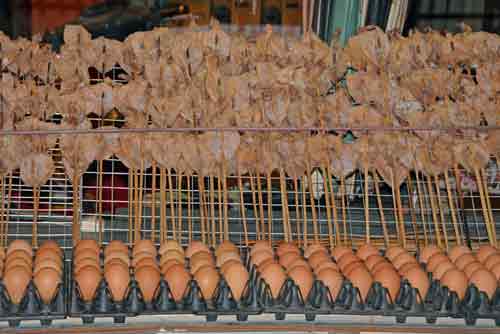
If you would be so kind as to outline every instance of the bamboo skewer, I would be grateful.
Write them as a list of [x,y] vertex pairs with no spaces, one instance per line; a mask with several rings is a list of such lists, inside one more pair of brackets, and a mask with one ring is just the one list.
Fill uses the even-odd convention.
[[211,221],[212,244],[212,246],[215,247],[216,241],[216,233],[215,212],[215,193],[214,180],[213,176],[210,176],[209,178],[210,186],[209,184],[210,190],[209,189],[210,195],[210,200],[209,198],[210,203]]
[[33,191],[34,199],[34,210],[33,215],[32,236],[32,244],[34,248],[38,248],[38,231],[37,227],[38,223],[39,200],[39,198],[40,192],[39,187],[34,187]]
[[244,201],[243,186],[240,169],[238,163],[237,170],[238,174],[237,179],[238,177],[238,183],[240,202],[240,206],[242,221],[243,226],[244,238],[245,245],[248,249],[249,245],[248,234],[248,230],[246,216],[245,203]]
[[202,242],[205,243],[209,243],[208,226],[208,210],[205,212],[206,207],[205,202],[205,183],[204,176],[202,175],[198,175],[199,190],[200,200],[200,213],[201,219],[200,223],[201,227],[201,234]]
[[296,220],[295,218],[296,224],[296,232],[298,245],[300,248],[301,244],[301,236],[300,221],[301,213],[300,215],[299,200],[299,194],[297,178],[295,176],[293,177],[294,191],[295,206]]
[[222,188],[222,184],[221,180],[222,176],[220,170],[218,171],[217,184],[217,189],[218,209],[218,216],[219,238],[219,242],[222,243],[224,239],[224,235],[223,216],[223,207],[222,203],[223,199]]
[[323,183],[325,194],[325,203],[327,219],[327,223],[329,242],[329,247],[332,248],[334,247],[333,232],[332,220],[331,211],[330,201],[329,180],[329,176],[326,171],[326,169],[323,165],[322,169],[323,179]]
[[346,190],[345,183],[345,179],[343,175],[341,175],[341,179],[340,177],[341,183],[342,192],[341,201],[342,216],[343,222],[343,233],[344,231],[343,240],[343,244],[347,246],[347,219],[346,204],[345,200]]
[[279,172],[280,182],[280,188],[281,198],[282,208],[283,222],[283,226],[284,236],[285,242],[289,242],[290,238],[290,232],[289,223],[285,207],[288,206],[286,198],[285,200],[286,192],[283,172],[283,168],[280,168],[280,174]]
[[401,237],[400,233],[398,209],[396,197],[396,193],[392,173],[391,175],[391,184],[392,182],[391,189],[391,193],[393,205],[393,212],[395,224],[396,233],[399,245],[400,243],[401,245]]
[[160,170],[160,201],[161,205],[160,210],[160,240],[162,244],[166,239],[166,232],[167,228],[166,227],[167,223],[166,214],[166,172],[165,168],[161,167]]
[[6,220],[4,231],[4,238],[3,245],[7,246],[7,241],[8,231],[10,216],[10,206],[12,195],[12,181],[13,177],[12,176],[12,171],[9,175],[8,193],[7,196],[8,200],[7,205],[7,210],[6,217],[5,222]]
[[401,232],[402,242],[403,248],[406,248],[407,242],[406,237],[405,224],[402,205],[401,196],[399,187],[396,187],[396,198],[398,207],[398,211],[399,221],[401,226],[400,231]]
[[151,239],[154,244],[156,237],[156,186],[156,175],[157,171],[156,170],[157,166],[156,165],[156,161],[152,160],[152,176],[151,207]]
[[426,225],[425,212],[425,208],[422,197],[422,193],[419,176],[419,172],[417,170],[415,173],[416,177],[417,193],[418,195],[419,205],[421,216],[423,229],[424,237],[424,246],[428,246],[428,238]]
[[330,189],[329,191],[331,196],[331,201],[330,201],[332,213],[333,213],[334,226],[335,230],[335,239],[336,245],[340,245],[341,244],[340,233],[340,227],[338,221],[338,215],[336,202],[335,193],[333,189],[332,182],[332,175],[330,171],[330,165],[331,164],[327,163],[326,173],[328,182],[327,184]]
[[309,162],[307,162],[307,168],[306,166],[307,172],[307,178],[309,190],[309,196],[311,208],[313,223],[314,242],[319,242],[319,228],[317,219],[317,215],[316,211],[315,202],[313,191],[313,185],[310,166],[309,167]]
[[264,209],[263,205],[262,188],[260,174],[257,173],[257,195],[259,206],[259,212],[260,216],[261,228],[260,227],[262,238],[265,238],[265,230],[266,232],[265,226]]
[[183,212],[182,211],[182,183],[183,175],[178,173],[177,178],[177,186],[178,192],[177,190],[178,196],[177,195],[178,207],[178,215],[177,232],[177,236],[176,240],[181,240],[183,228],[182,223]]
[[1,221],[0,232],[0,247],[4,248],[4,241],[5,227],[6,224],[5,219],[5,211],[4,207],[5,203],[5,187],[4,176],[0,177],[1,198],[0,205],[0,217]]
[[98,169],[98,182],[97,199],[98,211],[99,233],[99,244],[102,244],[103,238],[103,232],[102,205],[103,197],[102,199],[103,178],[103,160],[101,159],[99,160]]
[[492,233],[494,240],[495,248],[497,244],[497,238],[495,224],[494,225],[495,220],[494,220],[492,208],[491,203],[486,176],[483,168],[479,170],[484,190],[485,198],[486,201],[489,218],[490,223],[492,226]]
[[133,237],[134,243],[138,241],[137,235],[138,225],[139,210],[138,203],[139,205],[138,200],[139,194],[138,195],[139,188],[139,175],[137,169],[134,174],[134,232]]
[[[76,175],[74,175],[73,180],[73,199],[72,203],[73,209],[72,208],[73,213],[72,228],[72,237],[75,244],[80,240],[80,230],[79,207],[79,197],[78,193],[79,185],[79,177]],[[35,196],[35,188],[34,191],[33,189]]]
[[222,168],[222,173],[223,181],[222,179],[223,193],[223,199],[224,221],[224,236],[225,240],[229,240],[229,225],[228,204],[228,191],[227,187],[226,168],[225,164],[223,161]]
[[444,173],[448,199],[448,200],[450,208],[452,221],[455,233],[455,237],[457,245],[461,245],[462,243],[455,212],[455,207],[450,185],[448,172],[446,169]]
[[384,238],[386,248],[390,247],[390,240],[388,231],[386,223],[383,205],[380,193],[379,183],[380,181],[379,179],[376,171],[372,172],[374,179],[374,186],[376,194],[377,200],[377,204],[379,209],[379,213],[382,227]]
[[465,240],[467,244],[469,247],[471,246],[470,241],[470,236],[469,229],[467,223],[466,217],[464,216],[462,211],[464,207],[464,199],[461,186],[461,178],[458,163],[454,163],[454,173],[456,185],[457,193],[458,191],[459,201],[459,207],[461,211],[459,212],[463,223],[463,228]]
[[141,240],[142,236],[141,237],[142,225],[142,217],[143,199],[144,177],[144,163],[142,159],[141,162],[141,168],[139,172],[139,177],[138,198],[138,202],[137,207],[138,205],[137,216],[137,222],[136,237],[136,241]]
[[430,199],[432,215],[433,219],[433,223],[435,231],[436,238],[437,244],[438,247],[442,247],[442,243],[439,225],[438,222],[436,211],[436,205],[434,197],[434,193],[432,188],[432,184],[431,177],[429,174],[426,178],[427,182],[427,186],[429,194],[429,199]]
[[257,240],[261,240],[262,239],[260,231],[260,223],[257,221],[259,220],[257,216],[258,215],[257,202],[255,194],[255,187],[254,183],[253,176],[254,175],[250,174],[250,184],[252,197],[252,201],[255,220],[255,224]]
[[268,236],[268,240],[272,242],[272,226],[273,222],[272,211],[272,190],[271,173],[267,171],[266,175],[267,187],[267,212],[268,220],[267,218]]
[[446,223],[442,206],[441,199],[439,183],[439,177],[440,176],[436,175],[434,177],[435,181],[434,181],[436,189],[437,199],[437,203],[439,210],[439,215],[441,222],[442,227],[443,229],[443,233],[445,244],[446,249],[449,249],[449,241]]
[[306,188],[304,182],[301,182],[302,194],[303,214],[303,246],[307,248],[308,242],[308,224],[307,205]]
[[480,195],[481,206],[482,208],[483,216],[487,230],[489,239],[491,245],[494,246],[496,245],[496,240],[494,240],[494,236],[492,230],[492,226],[489,221],[489,216],[487,208],[487,204],[485,198],[484,189],[482,185],[482,181],[480,173],[478,168],[476,167],[474,170],[475,175],[476,179],[477,187],[479,191]]
[[191,200],[191,174],[187,174],[187,205],[188,225],[188,239],[190,243],[193,239],[193,223],[192,219]]
[[[134,178],[134,170],[129,168],[128,173],[129,186],[128,191],[128,239],[131,245],[132,244],[133,244],[132,234],[133,228],[132,229],[133,205],[133,200]],[[72,197],[75,198],[75,196]]]
[[[173,181],[170,168],[167,168],[168,188],[169,194],[170,214],[172,229],[172,236],[175,241],[176,234],[176,230],[175,209],[174,197],[173,188]],[[167,232],[167,240],[168,238],[168,230]]]
[[419,232],[416,220],[415,210],[412,199],[413,193],[413,187],[411,179],[409,175],[406,181],[408,185],[408,199],[409,207],[412,223],[413,231],[414,229],[415,243],[418,250],[420,243]]
[[364,174],[364,207],[365,219],[366,243],[370,244],[370,227],[369,218],[370,220],[369,213],[369,207],[368,180],[368,169],[369,168],[365,167],[363,168]]

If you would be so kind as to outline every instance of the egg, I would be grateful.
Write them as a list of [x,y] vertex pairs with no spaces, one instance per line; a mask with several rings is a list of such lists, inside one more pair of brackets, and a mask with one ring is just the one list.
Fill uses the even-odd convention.
[[48,240],[48,241],[43,242],[39,248],[36,253],[37,256],[39,252],[46,249],[50,249],[57,253],[59,257],[62,257],[63,256],[63,252],[61,248],[59,247],[58,243],[52,240]]
[[260,271],[268,265],[278,263],[274,258],[269,258],[262,262],[257,266],[257,270]]
[[352,262],[343,268],[345,269],[341,272],[346,276],[350,276],[348,275],[355,269],[359,267],[361,267],[366,268],[366,267],[362,261],[354,261]]
[[480,246],[476,254],[476,256],[479,262],[484,263],[484,262],[490,255],[494,254],[498,254],[498,249],[490,245],[482,245],[484,246]]
[[465,254],[472,253],[472,251],[466,246],[460,245],[458,245],[454,247],[448,252],[448,255],[451,261],[455,263],[456,260],[461,256]]
[[92,266],[96,268],[96,269],[100,269],[100,265],[98,259],[94,258],[86,258],[81,260],[80,259],[79,263],[76,263],[73,268],[73,271],[76,275],[80,270],[82,268],[88,266]]
[[463,270],[467,277],[470,279],[471,275],[476,271],[480,269],[485,269],[484,265],[478,261],[476,261],[468,264]]
[[491,301],[495,293],[498,286],[498,282],[494,274],[492,274],[489,270],[483,269],[479,269],[472,274],[469,280],[469,283],[473,284],[477,287],[479,291],[485,292]]
[[185,263],[185,255],[183,251],[181,251],[174,249],[176,250],[169,250],[163,253],[160,263],[170,259],[175,259],[179,261],[181,263]]
[[153,255],[148,251],[144,252],[141,252],[134,255],[132,259],[131,264],[134,268],[138,262],[139,263],[142,260],[147,258],[156,260],[156,256]]
[[313,274],[306,268],[300,266],[294,268],[288,272],[288,275],[294,282],[298,287],[300,291],[304,301],[306,301],[313,284],[314,280]]
[[108,266],[105,270],[104,276],[110,290],[113,301],[120,302],[124,300],[127,290],[129,286],[130,280],[129,268],[122,264],[116,263]]
[[452,260],[449,257],[442,253],[437,253],[429,258],[427,262],[426,269],[430,272],[434,272],[441,262],[448,261]]
[[63,262],[62,258],[55,251],[51,249],[39,249],[36,254],[34,262],[35,266],[38,262],[45,260],[45,259],[49,259],[57,263],[61,266],[62,266]]
[[45,259],[35,264],[33,272],[34,276],[36,276],[39,271],[45,268],[50,268],[58,272],[61,277],[63,274],[62,267],[53,260],[51,259]]
[[463,271],[468,264],[477,261],[475,257],[470,253],[466,253],[456,259],[455,262],[454,262],[458,269],[462,270]]
[[25,270],[31,271],[32,269],[32,265],[25,260],[24,258],[20,257],[13,257],[15,258],[10,258],[8,262],[5,265],[5,271],[7,271],[12,267],[22,266],[23,267],[27,269]]
[[[165,274],[168,270],[171,267],[175,265],[184,265],[175,259],[170,259],[162,264],[161,267],[161,273]],[[205,267],[203,266],[199,267],[197,267],[196,270],[197,270],[202,267]],[[192,275],[193,274],[197,271],[191,271]],[[146,260],[148,259],[144,259],[144,261]],[[146,263],[145,265],[147,265]]]
[[18,250],[22,250],[26,252],[32,257],[33,255],[33,250],[31,245],[27,242],[23,240],[13,240],[9,245],[7,249],[6,255],[7,257],[13,252]]
[[356,253],[357,256],[364,261],[370,256],[373,255],[380,255],[379,250],[375,247],[367,242],[359,247]]
[[424,302],[425,299],[430,286],[430,283],[426,272],[420,268],[416,267],[415,268],[408,270],[405,275],[404,278],[408,280],[409,284],[418,291],[420,296],[422,300],[419,302]]
[[228,260],[230,261],[226,261],[220,268],[220,271],[223,276],[225,276],[226,273],[232,266],[237,265],[237,266],[241,265],[241,261],[237,260]]
[[403,253],[406,253],[407,251],[405,249],[400,246],[392,246],[388,248],[387,249],[385,252],[385,257],[390,260],[388,261],[393,261],[396,257]]
[[391,269],[384,269],[377,272],[377,274],[373,276],[373,280],[380,283],[383,287],[387,289],[390,297],[393,302],[395,301],[399,293],[401,283],[401,279],[399,275],[395,270]]
[[336,264],[331,261],[327,261],[329,262],[324,262],[317,266],[318,267],[313,268],[313,270],[316,275],[322,270],[327,268],[340,272],[340,270]]
[[373,283],[373,277],[364,266],[359,266],[351,271],[349,275],[345,276],[350,280],[354,287],[358,288],[361,297],[363,302],[365,302],[369,291]]
[[170,251],[177,251],[183,254],[183,258],[184,256],[184,251],[182,247],[177,241],[173,240],[167,240],[161,245],[159,250],[159,254],[162,255]]
[[493,254],[489,256],[488,256],[484,262],[484,266],[489,270],[490,270],[496,265],[500,263],[500,255],[498,254]]
[[85,249],[76,254],[75,255],[73,261],[76,264],[80,263],[78,262],[86,258],[90,258],[99,259],[99,255],[95,253],[95,251],[91,249]]
[[9,265],[7,264],[14,259],[19,258],[21,258],[25,260],[25,262],[31,265],[34,262],[30,254],[25,251],[20,249],[18,250],[12,251],[6,258],[4,264],[5,266]]
[[314,243],[309,245],[308,245],[304,252],[304,257],[307,259],[313,254],[317,252],[322,252],[327,254],[329,253],[327,248],[323,245],[319,243]]
[[109,254],[113,252],[120,252],[128,254],[129,252],[128,246],[123,242],[119,240],[113,240],[105,247],[104,252],[105,258]]
[[185,254],[187,258],[191,258],[192,256],[198,252],[202,251],[205,252],[210,253],[210,251],[209,247],[202,242],[200,241],[191,241],[187,248],[185,252]]
[[331,254],[337,263],[339,262],[339,261],[344,255],[349,254],[354,255],[354,254],[351,248],[343,246],[337,246],[336,248],[335,246],[331,252]]
[[323,283],[327,287],[329,291],[333,301],[335,301],[342,287],[343,281],[343,276],[339,272],[334,270],[330,268],[325,268],[317,274],[317,279]]
[[300,254],[295,253],[297,252],[291,251],[293,252],[290,252],[283,254],[279,257],[279,264],[286,268],[287,267],[296,260],[301,258]]
[[406,253],[403,253],[396,257],[392,263],[396,269],[397,270],[399,270],[404,265],[407,263],[417,263],[415,257],[410,254]]
[[100,270],[99,270],[92,266],[85,266],[79,270],[78,274],[75,276],[75,280],[78,285],[80,295],[84,302],[90,302],[93,300],[94,296],[102,278]]
[[184,265],[179,264],[171,266],[166,272],[165,275],[165,279],[168,284],[173,297],[176,302],[180,302],[184,296],[186,289],[191,278],[190,274],[187,271],[184,266]]
[[251,247],[250,254],[251,255],[252,255],[257,252],[263,250],[268,250],[272,252],[273,252],[272,246],[271,245],[269,241],[265,240],[259,240],[255,242],[255,244]]
[[59,286],[62,281],[61,276],[59,272],[51,268],[44,268],[35,274],[33,281],[42,300],[44,304],[49,305],[55,296],[57,292]]
[[241,263],[241,259],[238,253],[230,252],[224,252],[226,253],[221,253],[216,259],[216,266],[220,268],[226,261],[231,260],[239,260]]
[[83,239],[79,241],[78,241],[75,247],[74,248],[74,254],[78,253],[83,250],[86,249],[91,249],[99,253],[99,249],[100,249],[99,245],[96,240],[90,239]]
[[247,284],[249,277],[248,271],[245,268],[240,262],[231,266],[227,267],[224,273],[224,277],[232,293],[232,295],[235,301],[239,301]]
[[135,242],[132,253],[134,257],[139,253],[143,253],[144,252],[149,253],[154,256],[157,256],[157,251],[156,247],[152,241],[150,240],[144,239]]
[[324,252],[320,250],[321,251],[318,251],[309,256],[308,261],[308,262],[312,268],[316,268],[319,265],[324,262],[329,262],[331,261],[330,256],[329,254]]
[[138,284],[140,290],[142,294],[143,298],[146,303],[151,303],[155,297],[157,292],[157,289],[160,283],[161,278],[160,273],[157,268],[150,266],[145,266],[135,270],[134,276]]
[[495,276],[498,282],[499,280],[500,282],[500,263],[495,265],[489,270],[495,275]]
[[351,253],[347,253],[341,257],[337,262],[338,267],[343,271],[346,266],[352,262],[357,261],[361,261],[357,256]]
[[276,253],[280,258],[284,253],[294,252],[300,255],[302,253],[301,252],[297,245],[293,243],[289,242],[281,242],[278,246],[276,252]]
[[448,287],[449,290],[456,292],[460,300],[464,298],[468,283],[467,278],[463,271],[456,269],[451,269],[445,273],[441,279],[441,285]]
[[442,249],[436,245],[430,245],[421,249],[419,253],[419,259],[421,263],[427,264],[428,261],[433,255],[438,254],[442,254],[444,253]]
[[108,254],[109,255],[105,257],[104,262],[105,266],[110,260],[116,259],[119,259],[128,266],[130,265],[130,259],[128,254],[119,251],[115,251]]
[[288,272],[298,267],[302,267],[308,269],[306,270],[312,271],[308,262],[301,258],[299,258],[290,264],[288,268],[286,268]]
[[365,264],[368,269],[368,270],[372,271],[375,266],[379,263],[384,262],[386,262],[386,260],[383,256],[379,255],[371,255],[365,260]]
[[456,267],[452,262],[448,260],[449,261],[444,261],[437,266],[437,267],[432,274],[432,278],[436,280],[441,280],[442,276],[449,270],[452,269],[456,269]]
[[19,305],[24,297],[27,287],[31,279],[31,272],[29,272],[23,267],[15,266],[17,267],[11,267],[9,271],[5,272],[3,279],[3,283],[9,295],[10,299],[13,304]]
[[[195,261],[191,260],[190,267],[191,273],[195,273],[199,268],[207,265],[210,266],[215,267],[215,263],[213,259],[210,254],[210,256],[203,258],[199,258],[199,259]],[[227,262],[230,262],[235,261],[239,263],[240,262],[239,258],[238,260],[230,260],[225,262],[221,267],[221,269],[224,267]]]
[[273,252],[272,252],[268,250],[262,250],[255,253],[251,256],[250,263],[256,266],[260,265],[262,262],[273,258],[274,256]]
[[215,251],[216,258],[217,257],[219,257],[222,253],[229,252],[233,252],[237,253],[239,252],[238,249],[235,244],[227,240],[225,241],[224,241],[219,245]]
[[[142,258],[140,261],[136,262],[135,267],[136,269],[145,266],[153,266],[151,267],[159,268],[158,263],[155,259],[151,258]],[[162,267],[163,269],[163,266]]]
[[269,285],[270,292],[273,298],[278,298],[279,294],[284,283],[286,279],[286,275],[282,267],[278,264],[271,264],[262,269],[260,273],[260,277]]
[[395,269],[395,267],[390,263],[386,261],[378,263],[374,266],[372,271],[371,272],[372,276],[373,275],[377,274],[378,271],[385,269]]
[[194,278],[199,286],[204,299],[207,300],[213,299],[212,298],[219,282],[220,278],[218,272],[213,268],[209,266],[204,266],[198,270],[194,276]]

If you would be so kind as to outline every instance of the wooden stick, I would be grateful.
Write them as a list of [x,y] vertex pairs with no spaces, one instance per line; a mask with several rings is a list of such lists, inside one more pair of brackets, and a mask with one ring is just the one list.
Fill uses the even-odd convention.
[[468,226],[465,217],[461,211],[463,210],[464,206],[464,199],[461,186],[461,177],[459,169],[458,163],[454,163],[454,173],[456,185],[456,189],[458,193],[459,199],[459,205],[461,217],[464,226],[463,230],[465,235],[465,240],[464,240],[470,247],[470,235]]
[[283,229],[285,242],[289,242],[290,238],[290,232],[289,223],[285,208],[288,204],[286,198],[285,200],[286,195],[285,182],[284,177],[284,173],[283,168],[280,168],[280,174],[279,172],[280,182],[280,187],[281,199],[282,207],[283,225]]
[[394,178],[392,174],[392,168],[391,171],[391,191],[393,206],[393,212],[395,223],[396,234],[398,239],[398,243],[401,244],[402,242],[400,232],[400,227],[398,211],[397,199],[394,182]]
[[432,215],[433,219],[433,223],[435,231],[437,244],[438,247],[442,247],[442,243],[441,238],[437,215],[436,212],[436,206],[434,197],[434,193],[432,187],[432,183],[430,174],[426,177],[427,181],[427,186],[429,194],[429,199],[430,199]]
[[141,167],[139,173],[139,180],[137,204],[137,223],[135,233],[135,239],[136,241],[141,240],[142,236],[141,234],[142,226],[142,201],[143,197],[144,177],[144,164],[142,160],[141,161]]
[[422,197],[422,191],[420,183],[419,174],[420,173],[416,170],[415,170],[417,189],[418,197],[421,216],[423,229],[424,237],[424,246],[427,246],[428,244],[427,226],[426,222],[425,213],[425,208],[424,203]]
[[342,216],[343,222],[343,230],[344,234],[343,237],[343,241],[344,245],[347,245],[347,218],[346,205],[345,198],[346,194],[345,179],[344,175],[341,175],[341,179],[340,177],[341,183],[342,192],[341,201]]
[[410,176],[408,176],[407,181],[406,181],[408,185],[408,194],[409,192],[408,200],[411,218],[412,222],[412,226],[414,231],[416,247],[419,249],[420,242],[418,226],[417,227],[416,217],[415,213],[412,199],[413,193],[413,189],[412,182]]
[[[133,201],[134,181],[134,170],[129,168],[128,173],[129,186],[128,191],[128,239],[130,244],[133,244],[133,235],[132,237],[133,227],[132,221],[133,213]],[[74,195],[73,198],[75,197]]]
[[6,225],[4,231],[4,238],[3,245],[7,245],[8,230],[9,226],[10,216],[10,210],[12,195],[13,182],[13,178],[12,171],[9,175],[8,194],[7,210],[6,219]]
[[314,238],[315,242],[319,242],[319,228],[317,218],[315,202],[313,191],[313,185],[311,171],[309,163],[307,160],[306,164],[307,164],[306,168],[309,191],[311,208],[312,213],[313,225]]
[[253,176],[254,175],[250,174],[250,184],[252,197],[252,201],[254,214],[255,219],[256,237],[257,241],[262,239],[260,229],[260,224],[258,220],[258,215],[257,202],[255,194],[255,187],[254,183]]
[[135,179],[134,184],[135,185],[134,190],[134,203],[135,209],[134,232],[134,243],[140,240],[140,235],[138,238],[137,232],[138,234],[139,216],[140,216],[139,209],[139,191],[140,185],[139,181],[141,174],[141,170],[137,171],[136,169],[134,176]]
[[380,181],[379,179],[376,171],[372,171],[373,176],[374,178],[374,182],[375,190],[377,198],[377,203],[379,210],[380,219],[381,221],[384,238],[385,243],[385,247],[388,248],[390,245],[390,239],[387,226],[386,223],[383,205],[380,193],[379,183]]
[[477,167],[474,170],[475,175],[477,184],[477,187],[480,193],[480,198],[483,215],[488,234],[489,240],[491,245],[494,246],[496,245],[496,240],[494,240],[493,232],[492,231],[491,226],[492,226],[489,221],[489,216],[487,208],[487,204],[485,198],[484,190],[482,185],[482,181],[479,170]]
[[223,199],[224,221],[224,234],[225,240],[229,240],[229,226],[228,205],[228,191],[227,187],[226,168],[224,161],[222,164],[222,173]]
[[199,174],[198,177],[199,188],[200,204],[200,213],[201,219],[200,223],[201,229],[201,234],[202,242],[205,243],[209,243],[208,230],[208,210],[207,210],[205,215],[205,212],[206,207],[205,206],[205,183],[204,176]]
[[328,183],[327,183],[330,188],[331,199],[330,203],[331,205],[331,209],[333,213],[334,226],[335,230],[335,241],[336,245],[340,245],[341,244],[340,233],[340,229],[338,215],[336,203],[335,193],[333,189],[332,182],[332,175],[330,169],[330,164],[328,161],[327,165],[326,172]]
[[446,223],[442,206],[440,192],[439,181],[439,177],[440,176],[436,175],[434,177],[435,181],[434,181],[436,189],[437,198],[437,202],[439,210],[439,215],[443,229],[443,233],[445,244],[446,249],[449,249],[449,239],[448,237]]
[[4,176],[1,176],[0,179],[1,196],[0,211],[1,226],[0,227],[0,247],[5,247],[4,243],[5,225],[6,227],[5,216],[5,207],[4,209],[5,201],[5,187]]
[[160,169],[160,200],[161,204],[160,211],[160,240],[162,244],[166,239],[167,231],[166,206],[166,169],[162,167]]
[[[175,241],[176,239],[176,234],[177,228],[176,230],[175,208],[174,199],[173,186],[173,182],[170,168],[167,168],[168,187],[169,193],[170,212],[172,228],[172,236]],[[167,233],[167,237],[168,239],[168,235]]]
[[243,184],[242,182],[240,169],[238,163],[237,168],[238,177],[237,175],[238,180],[238,184],[240,199],[240,207],[243,226],[245,247],[246,245],[247,249],[249,247],[248,232],[248,228],[246,218],[246,213],[244,199],[243,188]]
[[212,246],[215,247],[216,241],[216,233],[215,212],[215,194],[214,179],[212,175],[211,174],[209,178],[210,186],[209,184],[210,189],[209,192],[210,200],[211,222],[212,242]]
[[462,242],[458,225],[455,212],[455,207],[453,197],[451,190],[448,173],[448,170],[445,170],[444,174],[448,198],[448,200],[450,208],[452,221],[454,227],[456,243],[461,246]]
[[102,203],[103,199],[102,190],[103,192],[103,161],[104,160],[100,159],[98,165],[98,184],[97,199],[98,211],[99,233],[99,244],[102,245],[103,239],[103,221],[102,217],[103,209]]
[[154,244],[156,237],[156,185],[156,175],[157,171],[156,170],[157,166],[156,161],[152,160],[152,177],[151,208],[151,239]]
[[272,189],[271,174],[269,171],[266,173],[267,187],[267,195],[268,193],[267,200],[267,214],[268,218],[267,222],[268,232],[268,240],[272,242],[272,226],[273,222],[272,211]]
[[398,185],[396,188],[395,186],[396,193],[396,197],[398,208],[398,214],[401,227],[400,229],[402,241],[402,245],[405,249],[407,244],[406,236],[405,225],[403,213],[402,208],[402,204],[400,190]]
[[33,187],[34,203],[33,223],[32,228],[32,244],[34,248],[38,248],[38,232],[37,225],[38,221],[39,201],[39,191],[40,193],[39,187]]
[[223,199],[222,188],[222,174],[220,170],[218,171],[217,184],[218,205],[218,217],[219,237],[219,242],[221,243],[225,240],[224,236],[223,217],[223,207],[222,203]]
[[300,219],[301,215],[299,207],[299,194],[297,178],[295,176],[293,177],[294,191],[295,206],[296,220],[296,227],[297,241],[299,248],[301,245],[301,236]]
[[303,246],[307,248],[308,242],[308,225],[307,204],[307,200],[305,182],[301,182],[302,194],[303,214]]
[[191,202],[191,177],[192,177],[191,173],[187,175],[187,197],[188,225],[188,239],[190,243],[192,241],[193,233],[193,223],[192,219]]
[[492,233],[494,240],[495,246],[496,248],[497,242],[497,238],[495,224],[495,220],[493,216],[493,213],[491,203],[488,186],[487,184],[487,180],[484,169],[482,168],[479,170],[484,190],[484,193],[486,201],[489,217],[490,224],[492,225]]
[[183,232],[182,219],[183,215],[182,208],[182,183],[183,175],[181,174],[176,173],[177,181],[177,189],[178,197],[177,195],[178,205],[178,223],[177,228],[178,226],[177,233],[177,240],[181,241],[182,239],[182,230]]
[[265,224],[264,211],[263,204],[262,189],[260,175],[261,174],[257,174],[257,193],[259,205],[259,210],[261,225],[261,232],[263,239],[265,236]]
[[369,212],[369,205],[368,200],[369,202],[368,185],[368,169],[369,168],[365,167],[363,168],[364,174],[364,202],[365,222],[365,229],[366,233],[365,240],[366,238],[366,243],[370,243],[370,224],[369,219],[370,221]]
[[80,229],[79,208],[79,196],[78,192],[79,184],[79,179],[78,175],[74,175],[73,180],[73,208],[72,233],[72,237],[75,244],[80,240]]
[[326,171],[326,168],[323,166],[321,169],[323,176],[323,183],[325,194],[325,203],[327,219],[327,223],[329,242],[329,246],[331,250],[334,246],[333,233],[334,233],[333,229],[331,211],[330,201],[329,180],[329,176]]

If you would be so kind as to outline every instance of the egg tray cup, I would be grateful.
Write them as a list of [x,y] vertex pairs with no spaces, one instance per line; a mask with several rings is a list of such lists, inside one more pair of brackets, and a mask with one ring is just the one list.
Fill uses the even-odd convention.
[[405,323],[408,317],[418,317],[425,318],[427,323],[432,324],[436,322],[438,316],[434,308],[433,302],[434,294],[432,284],[428,291],[426,296],[422,296],[417,288],[413,287],[407,279],[402,279],[399,293],[395,300],[395,306],[394,313],[397,323]]

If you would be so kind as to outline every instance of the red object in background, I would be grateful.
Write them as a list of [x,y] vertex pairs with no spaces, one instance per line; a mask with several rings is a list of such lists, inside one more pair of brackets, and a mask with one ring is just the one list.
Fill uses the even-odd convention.
[[31,26],[32,34],[43,33],[50,31],[74,20],[79,17],[81,11],[85,8],[104,1],[105,0],[31,0]]
[[[103,175],[102,180],[102,207],[103,213],[116,213],[116,210],[120,208],[128,208],[128,186],[126,177],[119,175]],[[97,200],[97,189],[95,181],[83,186],[88,188],[84,190],[84,200]],[[97,209],[97,201],[96,203],[96,211]]]

